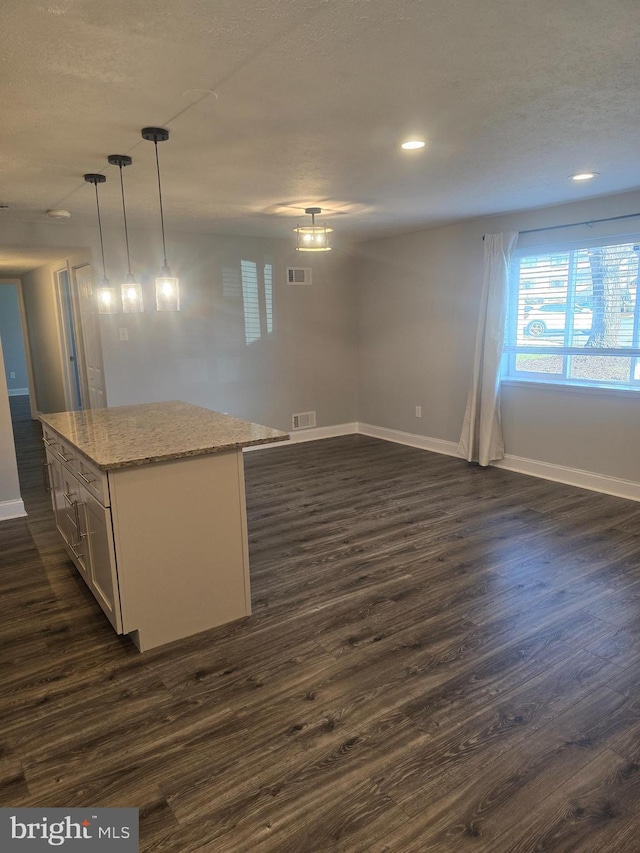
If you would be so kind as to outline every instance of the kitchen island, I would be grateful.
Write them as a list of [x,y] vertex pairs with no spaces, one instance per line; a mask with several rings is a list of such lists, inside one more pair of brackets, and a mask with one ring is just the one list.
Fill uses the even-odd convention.
[[251,614],[251,606],[242,448],[286,440],[286,433],[182,402],[176,401],[41,415],[52,501],[57,525],[69,555],[117,633],[129,635],[141,652]]

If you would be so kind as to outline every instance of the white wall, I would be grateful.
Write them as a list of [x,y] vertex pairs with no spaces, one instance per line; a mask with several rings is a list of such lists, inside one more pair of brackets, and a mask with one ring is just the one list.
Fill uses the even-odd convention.
[[[137,267],[134,271],[143,286],[145,312],[138,315],[104,315],[100,316],[108,405],[180,399],[278,428],[291,429],[291,413],[316,410],[318,427],[356,420],[355,292],[351,256],[339,250],[309,259],[292,250],[292,241],[183,234],[168,247],[169,262],[181,281],[181,312],[161,313],[155,311],[154,279],[160,258],[155,233],[138,232],[131,235],[132,252],[136,253]],[[261,337],[247,345],[241,273],[242,260],[255,263],[260,273],[269,264],[273,278],[272,331],[267,330],[264,298],[261,291]],[[313,286],[291,286],[286,283],[286,266],[313,266]],[[126,329],[127,341],[120,340],[120,329]],[[114,284],[117,279],[107,271]]]
[[63,268],[66,262],[62,260],[39,268],[22,276],[22,288],[35,386],[34,391],[38,411],[45,413],[64,411],[66,407],[62,369],[62,355],[57,320],[56,299],[53,275],[55,270]]
[[[182,312],[162,315],[153,310],[153,279],[160,261],[159,235],[154,231],[131,230],[132,269],[143,285],[147,310],[143,315],[100,316],[108,405],[171,399],[181,399],[289,430],[291,413],[316,409],[319,427],[358,421],[458,443],[471,372],[482,271],[482,235],[640,212],[640,192],[516,214],[482,219],[359,245],[357,267],[348,248],[309,260],[291,250],[289,241],[190,234],[170,235],[168,257],[182,283]],[[508,454],[640,482],[640,456],[634,452],[640,438],[640,402],[636,396],[596,391],[577,393],[558,389],[506,386],[503,391],[503,419]],[[241,290],[233,292],[232,279],[237,285],[241,259],[273,266],[273,333],[246,345]],[[48,247],[61,257],[71,257],[71,247],[86,247],[85,254],[100,258],[95,227],[47,225],[14,225],[5,229],[6,246]],[[640,219],[521,237],[527,245],[589,237],[640,232]],[[106,229],[107,273],[115,285],[125,269],[123,233],[117,229]],[[288,264],[314,266],[314,285],[310,288],[285,285],[285,269]],[[45,394],[57,396],[47,407],[58,408],[58,380],[54,378]],[[51,310],[43,311],[43,339],[50,335]],[[415,405],[422,406],[423,418],[415,418]],[[120,341],[121,328],[127,328],[128,341]]]
[[[291,429],[291,413],[316,410],[318,427],[356,420],[356,294],[351,251],[337,248],[328,255],[305,256],[293,250],[293,241],[191,234],[168,234],[167,253],[173,270],[181,279],[181,312],[156,313],[153,280],[162,261],[159,231],[130,229],[132,270],[143,286],[146,311],[140,315],[100,315],[100,323],[108,404],[112,406],[141,402],[180,399],[280,428]],[[49,365],[45,383],[37,389],[42,412],[58,410],[63,396],[62,378],[56,357],[55,303],[50,264],[22,277],[26,302],[31,300],[34,328],[29,329],[34,356]],[[6,247],[28,246],[48,249],[66,258],[85,245],[85,257],[101,258],[97,229],[70,223],[40,225],[10,225],[2,232]],[[241,260],[273,265],[273,331],[247,346],[245,339],[240,265]],[[108,227],[105,231],[107,276],[117,286],[126,271],[123,231]],[[286,266],[313,266],[312,287],[286,285]],[[99,282],[103,274],[99,263],[94,263],[94,280]],[[128,341],[121,341],[119,329],[127,328]],[[232,283],[240,285],[234,294]]]
[[[358,419],[362,422],[458,443],[472,368],[483,261],[482,234],[521,230],[640,212],[640,191],[588,201],[509,215],[479,219],[445,227],[361,244],[358,268],[359,355],[358,360]],[[579,393],[555,388],[537,388],[503,385],[503,423],[507,453],[518,456],[609,476],[640,482],[640,400],[637,395],[593,390]],[[615,234],[639,234],[640,218],[617,222],[522,236],[518,244],[529,246]],[[422,405],[422,419],[415,418],[415,405]]]

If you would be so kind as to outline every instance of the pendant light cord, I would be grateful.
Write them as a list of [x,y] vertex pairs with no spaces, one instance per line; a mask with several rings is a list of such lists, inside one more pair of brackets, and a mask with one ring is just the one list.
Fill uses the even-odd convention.
[[166,268],[167,264],[165,236],[165,230],[164,226],[163,209],[159,161],[157,140],[154,140],[155,151],[157,171],[158,185],[160,209],[161,227],[163,247],[164,265]]
[[128,268],[128,274],[131,275],[130,255],[129,248],[128,232],[127,223],[125,201],[124,189],[122,171],[123,168],[121,164],[119,167],[120,171],[120,178],[122,199],[125,236],[127,256]]
[[97,182],[94,184],[96,197],[97,214],[99,229],[100,238],[101,244],[101,249],[103,272],[103,281],[106,281],[106,274],[105,261],[104,250],[103,235],[102,230],[100,209],[99,205],[98,186]]

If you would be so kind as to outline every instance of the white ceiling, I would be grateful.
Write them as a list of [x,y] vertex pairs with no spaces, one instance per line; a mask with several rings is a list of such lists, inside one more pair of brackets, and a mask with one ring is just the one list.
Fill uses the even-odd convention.
[[[0,99],[0,202],[9,204],[0,221],[43,222],[48,208],[69,208],[75,221],[95,222],[95,190],[82,179],[83,172],[102,171],[108,178],[100,193],[105,223],[121,224],[118,170],[105,161],[109,153],[130,153],[134,164],[124,172],[128,216],[132,224],[155,224],[158,210],[153,145],[139,138],[144,125],[169,127],[172,138],[159,148],[168,229],[288,237],[300,211],[313,203],[327,209],[326,222],[358,240],[475,216],[557,203],[640,187],[639,129],[640,125],[640,6],[638,0],[252,0],[2,0]],[[399,142],[412,135],[424,135],[429,145],[421,152],[401,152]],[[588,168],[601,174],[592,184],[576,185],[567,176]]]

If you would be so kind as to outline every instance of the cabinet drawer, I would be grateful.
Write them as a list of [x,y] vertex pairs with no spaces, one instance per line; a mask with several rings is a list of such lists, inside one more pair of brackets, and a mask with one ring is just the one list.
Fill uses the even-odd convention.
[[72,445],[46,426],[43,429],[43,440],[48,452],[61,461],[72,475],[104,506],[110,506],[107,474],[95,466]]
[[53,453],[56,453],[59,457],[59,449],[62,443],[62,439],[54,432],[44,425],[43,430],[43,441],[47,449]]
[[110,506],[108,483],[107,474],[91,464],[88,460],[78,454],[75,465],[75,472],[79,480],[85,487],[102,505],[106,507]]
[[45,427],[43,430],[43,440],[47,449],[54,454],[72,470],[78,455],[76,449],[54,432]]

